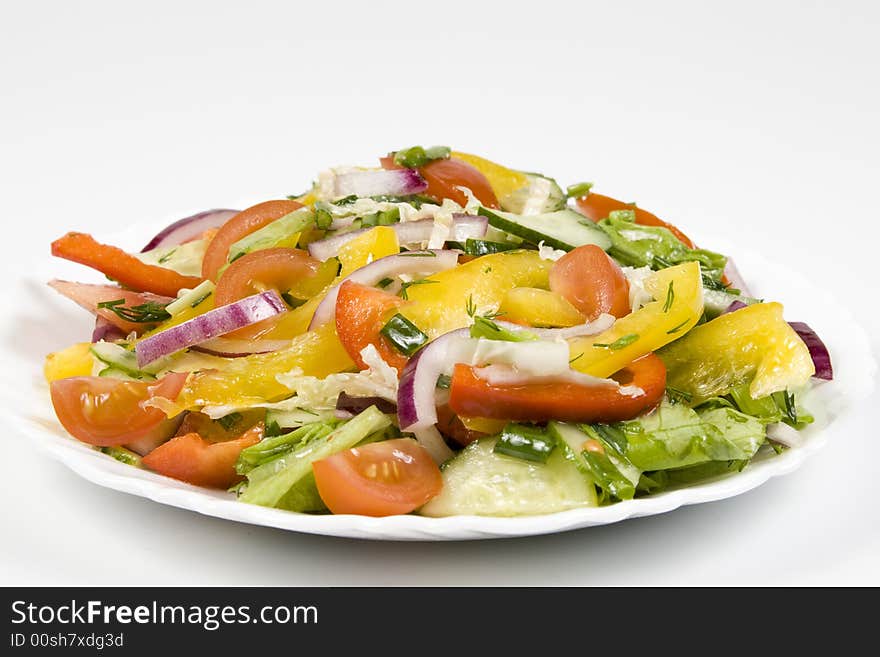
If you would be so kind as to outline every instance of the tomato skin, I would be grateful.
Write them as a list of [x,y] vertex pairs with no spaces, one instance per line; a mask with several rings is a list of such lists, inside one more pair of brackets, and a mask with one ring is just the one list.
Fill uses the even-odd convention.
[[500,386],[492,385],[477,376],[472,366],[459,363],[455,367],[450,390],[449,407],[459,415],[537,422],[554,420],[585,423],[621,421],[631,419],[656,405],[665,393],[666,369],[659,357],[649,354],[638,359],[612,377],[626,385],[632,384],[641,388],[645,393],[633,398],[614,388],[584,386],[571,383],[547,383]]
[[227,261],[230,247],[237,241],[276,220],[304,206],[294,200],[270,200],[250,207],[238,213],[222,225],[208,245],[202,263],[202,277],[216,282],[219,270]]
[[80,441],[97,446],[118,446],[134,441],[146,435],[166,419],[166,415],[159,409],[143,406],[143,402],[157,396],[175,400],[187,379],[188,373],[170,373],[157,382],[124,381],[107,377],[82,376],[56,380],[50,384],[50,394],[57,417],[66,430]]
[[346,351],[361,370],[367,367],[360,355],[360,351],[369,344],[373,344],[383,359],[400,373],[407,362],[407,357],[398,351],[379,333],[395,309],[406,303],[403,299],[378,289],[366,286],[350,281],[346,281],[340,286],[336,304],[336,327],[339,338]]
[[675,226],[660,219],[653,214],[637,207],[633,204],[623,202],[613,198],[591,192],[586,196],[575,199],[580,212],[595,223],[609,216],[610,212],[621,210],[635,210],[635,222],[640,225],[666,228],[688,248],[695,249],[696,247],[692,240]]
[[144,457],[142,461],[144,465],[155,472],[193,485],[214,488],[227,489],[241,479],[234,469],[235,462],[243,449],[259,442],[263,435],[263,426],[261,422],[247,431],[239,438],[223,442],[211,443],[202,438],[198,433],[189,433],[178,436],[159,446]]
[[[491,208],[499,208],[498,200],[487,178],[478,170],[470,164],[454,158],[436,160],[416,169],[429,185],[424,194],[441,201],[447,197],[464,207],[467,203],[468,199],[466,195],[456,187],[460,186],[467,187],[484,206]],[[383,168],[390,169],[403,168],[395,163],[392,156],[380,157],[380,162]]]
[[574,249],[555,262],[549,276],[550,289],[564,297],[591,322],[603,313],[609,313],[617,317],[622,317],[630,313],[629,284],[620,267],[597,245],[584,245]]
[[364,445],[335,454],[312,464],[316,485],[322,499],[333,514],[354,514],[378,517],[408,513],[420,507],[440,492],[443,484],[439,468],[425,448],[412,439],[403,438]]
[[301,249],[279,247],[254,251],[237,259],[226,268],[217,282],[215,293],[215,306],[225,305],[270,288],[284,293],[303,281],[315,277],[322,263]]

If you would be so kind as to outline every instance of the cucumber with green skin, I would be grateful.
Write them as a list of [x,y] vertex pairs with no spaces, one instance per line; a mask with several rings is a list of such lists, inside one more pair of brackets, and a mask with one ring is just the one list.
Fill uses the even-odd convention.
[[567,202],[566,195],[555,180],[540,174],[523,172],[529,182],[526,186],[511,193],[499,200],[500,205],[502,210],[513,213],[529,215],[553,212],[564,209]]
[[597,506],[597,498],[594,485],[561,450],[554,450],[545,463],[533,462],[493,452],[498,437],[484,437],[470,444],[443,466],[443,490],[418,511],[422,515],[436,517],[459,515],[499,516],[506,517],[552,513],[575,508]]
[[479,214],[487,218],[491,226],[517,236],[534,244],[542,243],[547,246],[565,251],[570,251],[580,246],[592,244],[606,250],[611,247],[611,241],[604,231],[578,212],[567,208],[559,211],[532,215],[521,215],[480,207]]

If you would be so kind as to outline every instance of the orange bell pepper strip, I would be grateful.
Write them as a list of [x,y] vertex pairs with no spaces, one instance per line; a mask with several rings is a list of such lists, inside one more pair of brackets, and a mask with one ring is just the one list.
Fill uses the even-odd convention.
[[134,290],[172,297],[176,297],[181,288],[193,288],[201,282],[200,278],[182,275],[170,269],[144,263],[137,258],[116,247],[99,243],[90,234],[70,232],[52,243],[51,248],[52,255],[85,265],[97,270],[126,287]]

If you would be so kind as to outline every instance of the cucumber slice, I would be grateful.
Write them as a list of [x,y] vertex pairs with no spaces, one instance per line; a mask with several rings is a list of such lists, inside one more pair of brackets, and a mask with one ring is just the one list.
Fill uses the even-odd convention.
[[487,437],[471,443],[443,468],[443,490],[419,511],[421,515],[439,517],[456,515],[505,516],[533,515],[557,512],[573,508],[597,506],[597,498],[594,485],[564,454],[563,450],[554,450],[545,464],[527,461],[494,453],[497,437]]
[[[586,461],[583,451],[583,443],[591,437],[573,425],[553,421],[548,424],[548,432],[555,437],[558,445],[564,453],[566,458],[574,463],[581,472],[593,483],[592,469]],[[610,451],[607,455],[613,467],[635,487],[639,481],[641,472],[630,463],[618,457]]]
[[747,305],[751,305],[760,301],[753,298],[735,294],[725,291],[704,289],[704,309],[708,320],[713,319],[719,316],[735,301],[739,301]]
[[114,343],[100,341],[90,346],[91,355],[109,367],[100,372],[98,376],[107,376],[115,378],[126,377],[139,380],[156,380],[157,367],[161,367],[164,360],[153,363],[146,369],[139,368],[134,352]]
[[577,247],[588,244],[594,244],[606,251],[611,245],[611,240],[603,231],[587,218],[571,209],[565,209],[554,212],[532,215],[521,215],[480,207],[479,214],[488,218],[490,225],[522,238],[534,244],[542,242],[548,246],[568,252]]
[[250,252],[262,249],[278,247],[295,247],[298,240],[298,234],[315,222],[315,212],[307,206],[289,213],[232,244],[229,250],[229,263]]
[[533,215],[554,212],[565,208],[567,200],[566,196],[555,180],[539,174],[525,173],[529,183],[526,186],[511,193],[498,201],[504,211],[526,215]]
[[295,429],[310,423],[334,419],[335,415],[333,411],[317,412],[302,409],[280,410],[269,409],[266,414],[265,426],[270,427],[274,425],[280,430]]

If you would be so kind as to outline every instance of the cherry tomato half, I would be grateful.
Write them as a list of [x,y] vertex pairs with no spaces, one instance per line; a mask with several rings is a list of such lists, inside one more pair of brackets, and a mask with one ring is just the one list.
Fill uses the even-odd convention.
[[439,493],[442,488],[442,478],[439,468],[425,448],[412,439],[403,438],[364,445],[335,454],[312,464],[318,491],[325,504],[334,514],[356,514],[376,517],[408,513],[420,507]]
[[242,211],[232,217],[225,223],[220,228],[208,245],[202,263],[202,277],[216,282],[219,270],[227,262],[230,247],[237,241],[276,220],[304,206],[294,200],[270,200],[253,206]]
[[609,313],[617,317],[622,317],[630,313],[629,284],[621,269],[600,247],[593,245],[584,245],[574,249],[555,262],[549,274],[550,289],[564,297],[591,322],[603,313]]
[[50,385],[50,394],[57,417],[66,430],[78,440],[96,446],[118,446],[134,441],[146,435],[166,419],[165,413],[157,408],[145,407],[143,403],[156,396],[175,400],[187,379],[188,373],[172,373],[155,382],[128,381],[104,377],[83,376],[55,380]]

